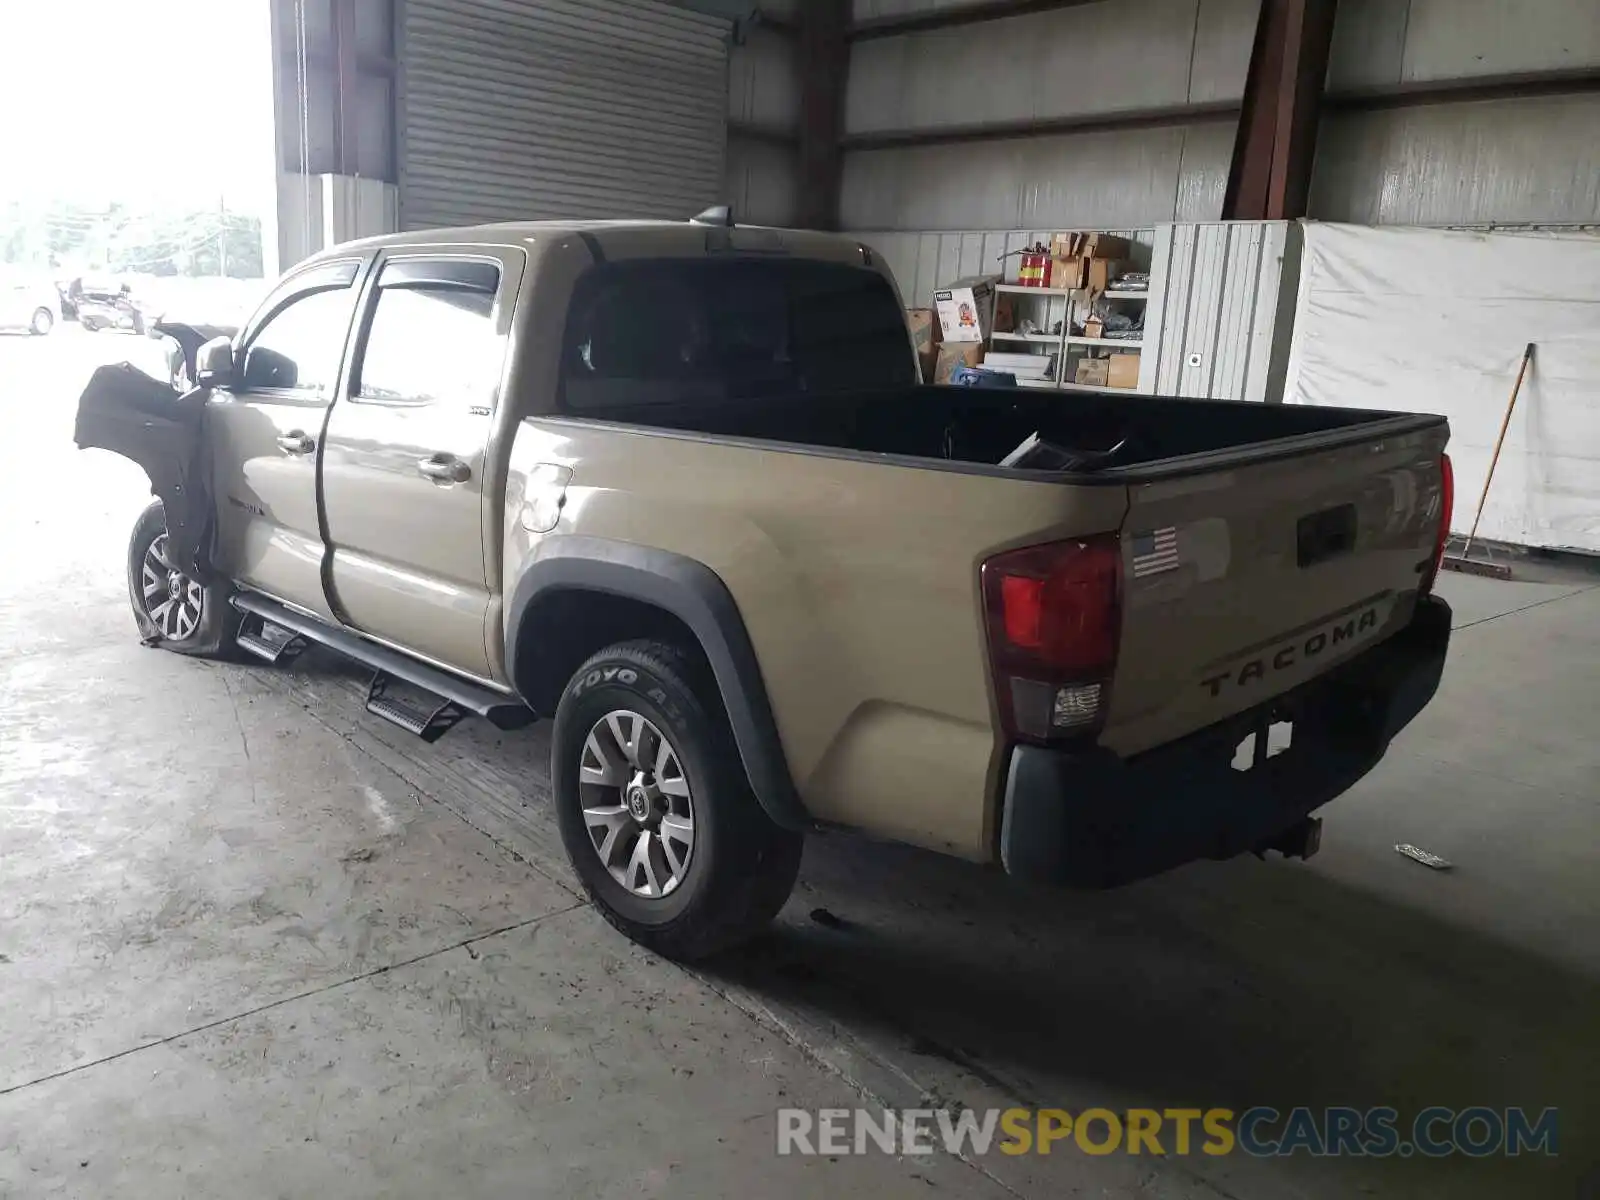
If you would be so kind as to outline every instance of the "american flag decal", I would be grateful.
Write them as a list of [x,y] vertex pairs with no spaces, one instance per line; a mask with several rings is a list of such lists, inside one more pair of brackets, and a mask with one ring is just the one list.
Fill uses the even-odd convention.
[[1140,578],[1176,569],[1180,566],[1176,527],[1165,527],[1132,535],[1132,573],[1134,578]]

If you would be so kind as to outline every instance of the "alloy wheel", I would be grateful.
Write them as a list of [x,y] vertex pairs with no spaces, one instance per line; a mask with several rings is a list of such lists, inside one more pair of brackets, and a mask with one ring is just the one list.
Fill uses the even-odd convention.
[[585,741],[579,767],[579,790],[584,822],[594,849],[613,878],[635,896],[658,899],[670,894],[683,882],[691,861],[695,842],[694,808],[689,784],[676,750],[653,722],[636,712],[619,708],[596,720]]
[[178,641],[190,637],[199,625],[203,611],[204,595],[202,586],[182,573],[169,559],[167,534],[162,533],[147,547],[141,567],[141,595],[146,614],[164,638],[170,641]]

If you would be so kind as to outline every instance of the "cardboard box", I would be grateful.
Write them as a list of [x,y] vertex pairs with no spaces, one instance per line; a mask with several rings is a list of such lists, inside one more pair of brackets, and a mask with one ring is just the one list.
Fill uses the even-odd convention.
[[1127,239],[1099,233],[1057,233],[1052,236],[1050,286],[1054,288],[1105,290],[1110,280],[1119,274],[1118,264],[1129,256],[1131,246]]
[[1015,319],[1014,294],[1008,293],[1001,293],[995,297],[994,307],[993,326],[988,332],[1012,332],[1015,328]]
[[931,381],[935,371],[941,331],[935,309],[909,309],[907,313],[907,320],[921,369],[921,376],[924,381]]
[[1077,384],[1096,387],[1108,387],[1109,360],[1105,358],[1083,358],[1077,364],[1073,382]]
[[1104,328],[1102,319],[1098,317],[1090,317],[1083,322],[1083,337],[1099,338],[1104,336]]
[[1103,233],[1090,233],[1079,235],[1082,240],[1080,248],[1080,258],[1118,260],[1129,257],[1131,245],[1127,239]]
[[1050,288],[1073,289],[1083,287],[1085,263],[1077,252],[1078,239],[1083,235],[1057,233],[1051,238]]
[[977,367],[982,363],[984,356],[984,349],[981,343],[973,342],[947,342],[939,347],[932,382],[941,385],[948,384],[952,373],[957,366]]
[[943,341],[949,343],[963,342],[982,343],[989,335],[996,276],[981,276],[958,281],[935,291],[934,300],[940,323]]
[[1107,375],[1107,386],[1114,388],[1134,388],[1138,387],[1141,355],[1137,353],[1113,353],[1105,360],[1108,364]]
[[1099,258],[1085,260],[1086,271],[1083,286],[1096,293],[1105,292],[1108,288],[1111,281],[1119,276],[1123,263],[1119,260]]

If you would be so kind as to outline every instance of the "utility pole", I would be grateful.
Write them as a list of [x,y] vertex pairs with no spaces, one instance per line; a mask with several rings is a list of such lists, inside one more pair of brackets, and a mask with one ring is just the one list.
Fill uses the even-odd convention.
[[219,273],[222,278],[227,278],[227,215],[225,194],[219,197]]

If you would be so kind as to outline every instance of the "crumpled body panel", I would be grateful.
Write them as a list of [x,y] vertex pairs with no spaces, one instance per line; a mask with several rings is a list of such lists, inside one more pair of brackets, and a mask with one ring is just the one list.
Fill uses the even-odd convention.
[[104,448],[136,462],[149,477],[153,492],[163,501],[168,529],[169,553],[182,572],[203,583],[212,580],[211,555],[214,526],[214,507],[210,478],[210,456],[205,433],[205,415],[209,390],[199,388],[180,395],[169,385],[125,363],[96,369],[79,400],[74,439],[79,448]]

